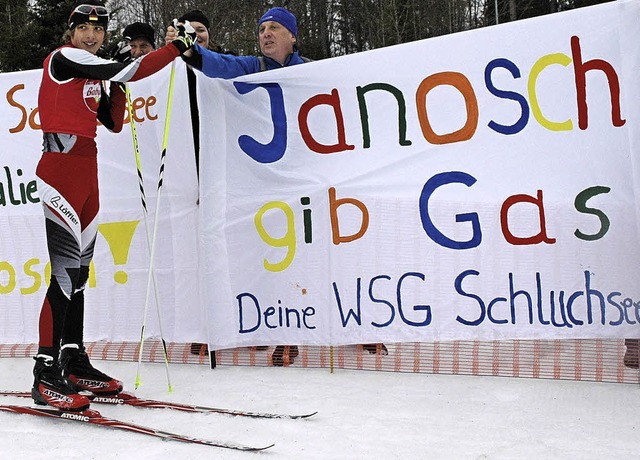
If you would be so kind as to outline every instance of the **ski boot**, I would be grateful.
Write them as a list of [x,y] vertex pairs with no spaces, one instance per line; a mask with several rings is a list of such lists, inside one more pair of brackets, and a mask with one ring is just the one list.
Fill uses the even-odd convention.
[[60,364],[62,368],[63,375],[75,386],[78,391],[88,391],[97,395],[116,395],[123,390],[123,383],[111,377],[94,368],[91,364],[88,356],[84,348],[76,344],[67,344],[62,347],[60,355]]
[[90,401],[86,396],[79,394],[73,384],[66,379],[62,374],[62,370],[57,362],[49,355],[39,354],[33,358],[36,362],[33,370],[34,376],[34,383],[31,391],[32,397],[35,403],[41,405],[48,405],[66,411],[82,411],[89,408]]

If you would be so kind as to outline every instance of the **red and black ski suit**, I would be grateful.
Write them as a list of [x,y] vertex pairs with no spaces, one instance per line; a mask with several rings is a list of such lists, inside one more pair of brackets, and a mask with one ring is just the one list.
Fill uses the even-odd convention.
[[[104,59],[69,44],[57,49],[46,58],[43,65],[43,74],[38,99],[39,114],[44,139],[42,156],[37,166],[38,190],[44,208],[47,243],[51,266],[51,278],[39,319],[39,352],[57,358],[61,345],[73,343],[83,347],[84,290],[89,273],[97,232],[97,215],[99,208],[96,133],[98,119],[109,131],[118,132],[122,129],[126,100],[125,94],[117,83],[140,80],[162,69],[180,54],[177,47],[170,44],[127,64]],[[107,81],[111,81],[109,95],[105,87]]]

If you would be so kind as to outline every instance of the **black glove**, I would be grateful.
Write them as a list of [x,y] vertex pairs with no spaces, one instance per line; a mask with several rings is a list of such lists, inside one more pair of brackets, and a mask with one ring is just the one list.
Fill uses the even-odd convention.
[[111,54],[112,59],[118,62],[124,63],[128,63],[132,60],[131,51],[131,47],[128,40],[122,40],[116,45]]
[[178,31],[178,36],[172,43],[177,47],[181,54],[192,48],[196,41],[197,35],[195,29],[191,25],[189,21],[184,21],[184,23],[178,23],[176,18],[173,21],[173,27]]

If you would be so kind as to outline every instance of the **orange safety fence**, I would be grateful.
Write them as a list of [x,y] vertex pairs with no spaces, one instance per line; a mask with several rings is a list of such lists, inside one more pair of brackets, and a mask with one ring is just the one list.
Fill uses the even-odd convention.
[[[217,350],[215,356],[216,366],[264,366],[281,365],[299,368],[320,368],[366,370],[436,374],[517,377],[640,384],[640,373],[638,369],[638,341],[634,341],[636,348],[626,347],[624,340],[580,339],[576,340],[524,340],[427,342],[338,346],[314,346],[280,347],[273,357],[276,347],[251,347]],[[96,342],[86,344],[89,355],[94,359],[138,361],[138,342]],[[210,361],[206,348],[182,343],[167,343],[168,356],[170,363],[209,365]],[[37,344],[0,344],[0,357],[33,357],[37,349]],[[142,360],[148,362],[164,362],[161,340],[146,340]]]

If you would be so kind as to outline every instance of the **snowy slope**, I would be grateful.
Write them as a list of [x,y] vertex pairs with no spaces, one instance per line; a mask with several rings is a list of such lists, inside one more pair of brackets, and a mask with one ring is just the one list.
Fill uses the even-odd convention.
[[[259,420],[210,414],[191,414],[172,411],[93,405],[105,415],[198,437],[259,445],[275,443],[275,447],[263,453],[246,453],[148,438],[141,435],[74,423],[0,412],[0,459],[158,459],[364,459],[640,459],[640,389],[639,385],[482,377],[387,373],[364,371],[338,371],[332,374],[326,369],[219,367],[212,371],[205,366],[173,365],[170,370],[175,392],[167,394],[165,368],[160,364],[145,364],[142,369],[143,384],[137,392],[138,396],[247,410],[296,413],[318,410],[319,414],[308,420]],[[0,389],[30,389],[32,360],[27,358],[0,358]],[[122,379],[131,390],[137,365],[129,362],[95,361],[97,367]],[[13,404],[30,401],[7,397],[1,403]]]

